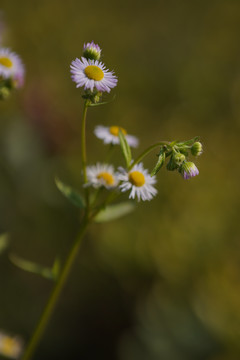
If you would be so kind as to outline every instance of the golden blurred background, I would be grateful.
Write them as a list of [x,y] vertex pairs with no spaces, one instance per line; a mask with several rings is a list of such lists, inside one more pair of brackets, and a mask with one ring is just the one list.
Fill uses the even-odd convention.
[[[80,121],[83,104],[80,91],[71,80],[69,68],[71,61],[81,55],[84,42],[95,41],[103,50],[103,61],[110,70],[114,70],[119,79],[119,84],[109,96],[116,94],[116,100],[107,105],[90,109],[88,116],[88,157],[90,163],[102,161],[107,148],[92,133],[96,125],[120,125],[140,138],[140,151],[152,143],[162,140],[187,140],[199,134],[204,147],[204,153],[196,162],[201,175],[185,182],[179,174],[162,169],[158,175],[158,196],[150,203],[140,203],[134,213],[107,224],[95,224],[86,236],[77,262],[62,295],[47,331],[33,359],[139,360],[240,360],[240,259],[239,226],[239,168],[240,80],[240,0],[193,0],[105,1],[1,0],[1,20],[5,25],[2,42],[21,56],[26,67],[26,82],[23,90],[13,94],[9,100],[0,103],[0,230],[10,232],[10,248],[0,255],[0,329],[19,335],[27,342],[38,320],[52,287],[52,282],[19,269],[8,260],[9,252],[50,267],[57,253],[63,261],[79,227],[79,211],[66,201],[55,187],[54,178],[57,174],[61,179],[77,188],[81,189],[80,142]],[[154,152],[143,163],[150,168],[154,167],[155,157]],[[116,166],[122,161],[116,149]]]

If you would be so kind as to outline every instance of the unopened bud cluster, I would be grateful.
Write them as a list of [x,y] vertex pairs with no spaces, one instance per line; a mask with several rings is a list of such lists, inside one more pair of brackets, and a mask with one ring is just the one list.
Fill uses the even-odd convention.
[[160,151],[158,155],[158,161],[151,174],[152,176],[156,174],[164,164],[167,157],[169,159],[166,165],[167,170],[172,171],[176,170],[182,175],[184,179],[189,179],[199,174],[199,172],[196,166],[192,161],[188,161],[189,151],[193,156],[197,156],[201,155],[203,151],[202,148],[202,144],[195,138],[188,141],[182,142],[175,142],[160,146]]

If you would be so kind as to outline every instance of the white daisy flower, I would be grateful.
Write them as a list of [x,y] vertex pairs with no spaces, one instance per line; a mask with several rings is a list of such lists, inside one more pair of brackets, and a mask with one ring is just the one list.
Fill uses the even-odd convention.
[[6,48],[2,48],[1,50],[0,48],[0,77],[4,78],[5,79],[12,78],[16,83],[16,87],[20,87],[23,85],[25,69],[19,56],[13,52]]
[[118,179],[116,174],[114,173],[114,169],[112,165],[104,164],[97,163],[96,165],[90,166],[87,167],[87,176],[88,182],[85,186],[92,186],[96,188],[98,188],[102,186],[106,187],[107,189],[111,188],[116,187],[118,183]]
[[7,334],[3,331],[0,330],[0,354],[4,356],[5,357],[16,359],[20,359],[19,358],[23,350],[23,340],[18,336],[12,336]]
[[117,84],[117,77],[113,73],[106,69],[105,65],[97,60],[92,60],[86,59],[82,56],[81,60],[77,58],[72,63],[70,67],[72,75],[72,80],[77,83],[77,87],[81,87],[84,86],[84,89],[90,89],[92,92],[94,88],[101,92],[110,92],[111,88],[114,88]]
[[94,131],[94,133],[98,138],[103,140],[104,144],[111,144],[115,145],[116,144],[120,144],[119,138],[118,136],[119,130],[121,130],[123,134],[124,134],[129,145],[129,146],[133,147],[137,147],[139,142],[136,136],[128,135],[125,129],[121,127],[117,126],[106,127],[104,126],[97,126]]
[[129,197],[133,199],[137,197],[138,201],[143,200],[143,201],[147,200],[151,200],[157,193],[157,191],[152,185],[156,183],[156,176],[151,177],[147,170],[144,169],[142,163],[136,164],[128,173],[124,168],[119,168],[118,179],[123,182],[119,185],[122,192],[126,191],[131,190]]

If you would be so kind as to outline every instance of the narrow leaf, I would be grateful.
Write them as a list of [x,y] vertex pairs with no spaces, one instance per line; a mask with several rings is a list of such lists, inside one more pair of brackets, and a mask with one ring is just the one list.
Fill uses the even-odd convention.
[[198,136],[194,137],[194,138],[184,142],[180,142],[179,141],[178,146],[185,145],[189,145],[189,146],[193,144],[194,142],[198,141],[200,137]]
[[51,280],[55,280],[56,278],[55,274],[54,274],[52,269],[24,259],[14,254],[10,254],[9,257],[11,262],[16,266],[25,271],[40,275],[41,276],[43,277]]
[[114,95],[112,99],[108,101],[95,103],[92,103],[87,106],[92,107],[103,105],[108,104],[114,101],[116,97],[116,95]]
[[122,151],[123,154],[126,162],[127,167],[129,167],[131,163],[132,158],[131,151],[131,150],[125,136],[121,130],[119,130],[118,137],[119,135],[120,144]]
[[130,202],[123,202],[123,203],[112,205],[110,205],[105,208],[96,216],[95,221],[99,223],[101,222],[105,222],[117,219],[123,216],[128,214],[133,211],[135,207],[134,203]]
[[62,194],[73,204],[79,208],[83,208],[85,207],[85,203],[83,198],[81,194],[80,193],[69,186],[63,183],[59,178],[55,178],[55,182],[57,187]]
[[165,161],[165,153],[164,151],[160,151],[158,158],[158,160],[154,168],[151,173],[151,177],[152,176],[156,175],[163,165]]

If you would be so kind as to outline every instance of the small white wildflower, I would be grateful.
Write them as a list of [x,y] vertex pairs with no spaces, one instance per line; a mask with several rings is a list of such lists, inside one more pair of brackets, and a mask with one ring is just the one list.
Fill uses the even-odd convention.
[[127,192],[125,191],[131,190],[129,197],[133,199],[137,197],[138,201],[143,200],[143,201],[150,200],[157,194],[157,191],[152,185],[156,183],[156,177],[154,176],[151,177],[147,170],[143,168],[143,164],[139,163],[134,166],[128,173],[124,168],[119,168],[118,179],[123,182],[119,186],[122,192]]
[[88,181],[86,185],[87,186],[92,186],[96,188],[103,186],[108,189],[116,187],[118,183],[118,179],[116,173],[115,175],[114,169],[112,165],[104,164],[97,163],[96,165],[88,166],[87,169],[87,177]]
[[128,143],[130,147],[137,147],[139,143],[138,138],[132,135],[128,135],[125,129],[121,127],[117,126],[106,127],[100,125],[95,128],[94,133],[98,138],[103,140],[104,144],[114,144],[112,145],[120,144],[119,138],[118,135],[120,129],[125,136]]

